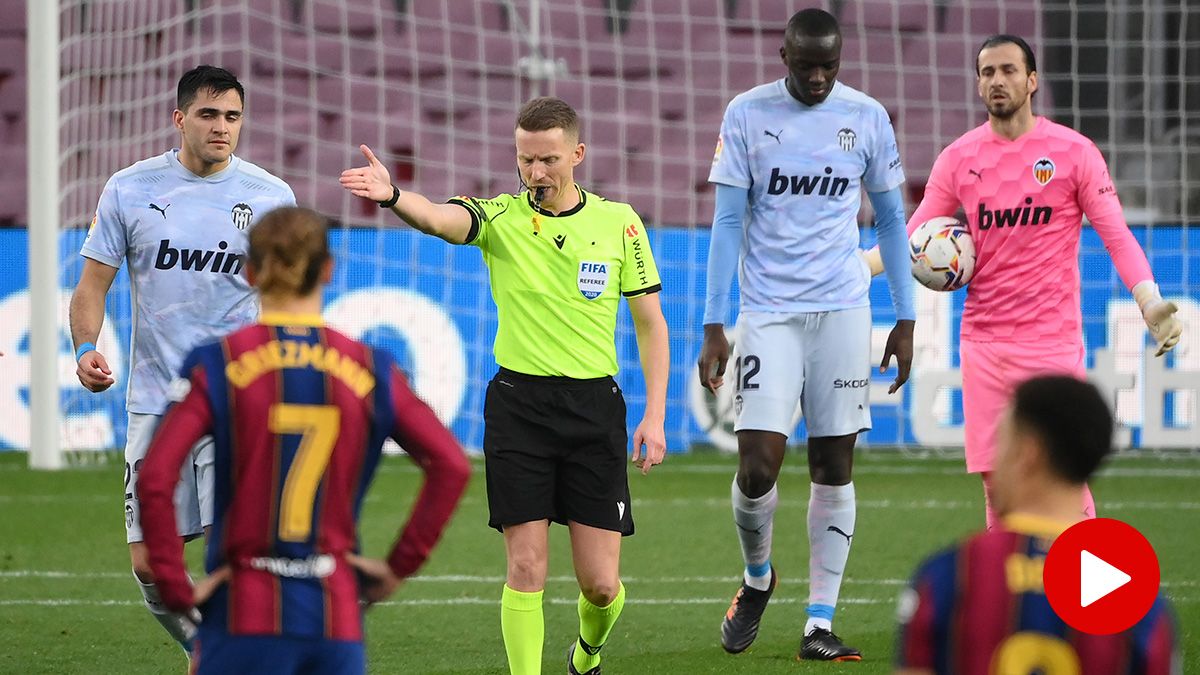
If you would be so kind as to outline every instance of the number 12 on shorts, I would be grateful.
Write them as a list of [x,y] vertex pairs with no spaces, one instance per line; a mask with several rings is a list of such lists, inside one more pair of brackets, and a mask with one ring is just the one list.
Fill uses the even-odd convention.
[[750,390],[755,390],[759,388],[759,384],[752,381],[755,376],[760,372],[760,360],[758,356],[754,355],[746,355],[736,360],[735,369],[735,383],[737,391]]

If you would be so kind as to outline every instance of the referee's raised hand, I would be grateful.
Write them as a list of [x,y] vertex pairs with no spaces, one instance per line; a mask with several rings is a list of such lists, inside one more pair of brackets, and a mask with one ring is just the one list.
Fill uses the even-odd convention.
[[383,202],[391,198],[393,194],[393,188],[388,170],[378,159],[366,144],[358,146],[368,162],[366,166],[347,169],[343,171],[340,177],[340,184],[356,196],[365,198],[378,202]]

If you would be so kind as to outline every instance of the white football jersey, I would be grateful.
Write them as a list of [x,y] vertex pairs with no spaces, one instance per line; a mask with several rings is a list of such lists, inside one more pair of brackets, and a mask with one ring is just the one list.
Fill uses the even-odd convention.
[[734,98],[726,109],[709,181],[749,189],[749,206],[745,215],[739,280],[742,310],[794,313],[828,311],[868,305],[869,271],[859,257],[860,238],[857,222],[863,188],[870,192],[886,192],[905,182],[893,129],[884,106],[865,94],[838,81],[825,101],[810,108],[789,94],[783,79],[755,87]]
[[248,247],[248,231],[257,217],[277,207],[295,205],[294,193],[285,182],[255,165],[233,156],[226,169],[207,177],[197,176],[179,163],[176,149],[125,168],[110,177],[100,198],[96,215],[80,254],[115,268],[127,260],[132,294],[132,324],[127,399],[128,412],[160,415],[168,406],[167,389],[189,351],[198,344],[216,339],[257,319],[257,301],[242,271]]

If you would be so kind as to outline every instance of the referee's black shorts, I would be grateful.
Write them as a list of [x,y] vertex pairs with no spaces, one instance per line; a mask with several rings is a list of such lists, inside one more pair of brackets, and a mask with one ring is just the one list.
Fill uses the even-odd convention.
[[611,377],[582,380],[569,378],[524,375],[502,368],[488,385],[484,411],[485,423],[484,446],[490,526],[502,531],[505,526],[546,519],[565,524],[570,521],[631,536],[634,531],[627,476],[626,406],[621,391]]

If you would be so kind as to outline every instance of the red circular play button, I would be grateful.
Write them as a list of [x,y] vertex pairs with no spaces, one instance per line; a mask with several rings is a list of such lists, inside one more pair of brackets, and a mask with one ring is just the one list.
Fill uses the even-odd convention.
[[1085,633],[1101,635],[1125,631],[1142,619],[1153,605],[1159,589],[1160,575],[1157,557],[1149,542],[1132,526],[1114,519],[1098,518],[1081,522],[1071,527],[1058,537],[1047,554],[1043,576],[1046,595],[1056,614],[1072,627]]

